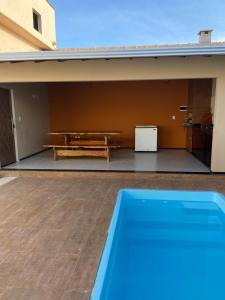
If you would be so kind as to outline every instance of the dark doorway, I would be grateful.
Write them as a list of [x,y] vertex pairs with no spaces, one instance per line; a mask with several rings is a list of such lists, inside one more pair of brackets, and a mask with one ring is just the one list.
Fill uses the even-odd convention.
[[213,92],[213,79],[193,79],[189,81],[189,99],[187,121],[186,126],[188,127],[187,132],[187,149],[195,155],[196,157],[210,168],[211,164],[212,139],[213,135],[213,126],[212,109],[211,104]]
[[15,150],[14,136],[13,121],[12,111],[11,98],[10,92],[9,90],[0,88],[0,165],[3,166],[10,164],[16,161]]

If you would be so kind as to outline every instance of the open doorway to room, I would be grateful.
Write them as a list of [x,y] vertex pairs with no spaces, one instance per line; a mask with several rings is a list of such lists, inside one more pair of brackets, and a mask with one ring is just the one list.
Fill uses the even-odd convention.
[[193,154],[201,161],[210,168],[211,166],[211,152],[212,148],[213,126],[213,118],[215,99],[215,95],[216,79],[195,79],[189,80],[188,99],[188,112],[186,125],[187,129],[187,147],[189,151]]
[[[15,92],[15,107],[19,103],[19,108],[15,108],[17,132],[24,137],[19,139],[19,162],[6,167],[10,169],[78,170],[166,172],[179,172],[204,173],[210,171],[209,167],[205,165],[205,161],[199,159],[196,155],[194,145],[195,133],[192,129],[195,122],[195,112],[200,111],[205,104],[206,111],[202,111],[200,127],[207,121],[207,127],[212,111],[212,81],[198,85],[198,81],[184,80],[159,80],[127,81],[99,82],[74,82],[18,84],[14,86]],[[111,157],[110,162],[100,158],[78,157],[64,157],[54,161],[51,149],[38,154],[43,149],[42,145],[61,145],[65,142],[61,135],[48,135],[52,133],[79,132],[119,132],[114,141],[120,148],[111,149]],[[135,152],[135,127],[142,125],[157,125],[157,152]],[[207,102],[204,93],[200,98],[201,90],[207,88]],[[71,148],[66,147],[68,155]],[[198,104],[201,100],[204,104]]]

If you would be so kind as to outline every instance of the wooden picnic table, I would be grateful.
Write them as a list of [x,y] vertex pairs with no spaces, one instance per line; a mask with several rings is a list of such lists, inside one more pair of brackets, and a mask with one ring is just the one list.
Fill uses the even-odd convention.
[[104,144],[108,144],[109,139],[113,137],[117,136],[121,134],[121,132],[116,132],[102,131],[104,132],[96,131],[81,131],[83,132],[77,131],[71,131],[67,132],[52,132],[48,133],[49,135],[56,136],[63,136],[64,138],[64,144],[67,145],[69,144],[70,139],[78,139],[76,140],[83,138],[92,138],[93,142],[95,141],[95,142],[99,140],[95,138],[103,138],[104,140]]
[[112,138],[117,136],[121,134],[120,132],[99,132],[95,131],[89,132],[84,131],[82,132],[77,131],[71,132],[51,132],[47,134],[54,136],[63,136],[64,140],[64,145],[43,145],[43,147],[48,148],[53,148],[54,158],[55,159],[62,156],[73,156],[71,157],[80,156],[87,156],[102,157],[107,158],[108,162],[110,158],[110,149],[120,147],[114,143],[112,144],[113,139]]

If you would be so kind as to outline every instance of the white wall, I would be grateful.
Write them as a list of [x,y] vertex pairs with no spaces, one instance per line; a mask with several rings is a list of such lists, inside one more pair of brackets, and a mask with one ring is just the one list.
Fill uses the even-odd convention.
[[12,90],[14,106],[15,116],[15,120],[17,145],[18,157],[19,159],[23,158],[43,150],[42,144],[48,143],[49,138],[47,134],[49,130],[48,100],[48,94],[47,85],[43,84],[6,84],[3,86]]
[[218,77],[216,81],[215,99],[214,112],[214,126],[213,132],[212,155],[212,171],[217,172],[225,172],[225,76],[223,77]]

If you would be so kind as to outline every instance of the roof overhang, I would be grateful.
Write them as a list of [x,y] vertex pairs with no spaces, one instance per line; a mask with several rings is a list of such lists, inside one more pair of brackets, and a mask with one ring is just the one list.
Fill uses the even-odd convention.
[[22,52],[18,52],[0,53],[0,62],[24,62],[33,61],[37,62],[52,61],[82,60],[104,59],[145,58],[172,57],[200,56],[219,56],[225,55],[225,46],[196,46],[192,47],[188,46],[189,47],[181,47],[149,48],[139,48],[107,49],[96,49],[92,50],[88,49],[86,50],[64,51],[57,50],[55,51],[44,51]]

